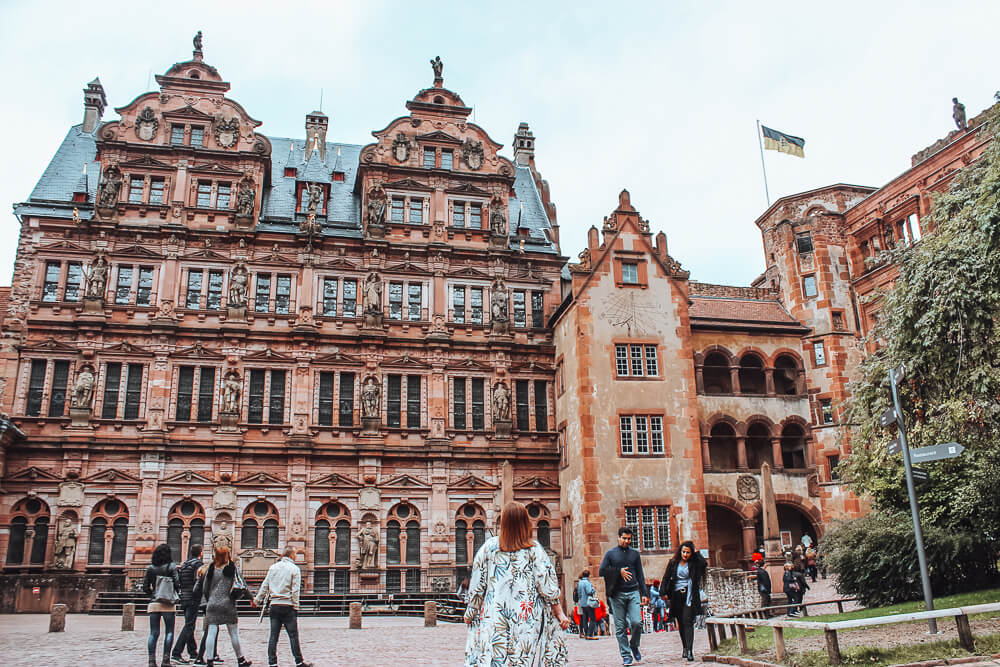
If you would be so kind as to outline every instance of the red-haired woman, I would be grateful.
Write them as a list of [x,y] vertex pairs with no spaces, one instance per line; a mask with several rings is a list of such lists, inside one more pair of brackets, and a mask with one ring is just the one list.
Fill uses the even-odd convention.
[[554,567],[543,548],[531,538],[531,524],[526,508],[520,502],[510,502],[502,510],[499,536],[488,539],[476,554],[473,565],[465,621],[469,626],[466,649],[466,667],[489,667],[493,665],[527,665],[536,654],[547,667],[558,667],[566,664],[567,652],[562,631],[571,625],[560,604],[560,591]]
[[206,665],[212,667],[215,656],[215,648],[220,626],[226,624],[233,649],[238,659],[237,667],[249,667],[252,663],[243,656],[239,638],[236,604],[231,595],[237,576],[236,566],[231,559],[229,547],[219,546],[213,551],[213,560],[205,576],[203,596],[207,602],[206,615],[208,626],[206,641],[209,656]]

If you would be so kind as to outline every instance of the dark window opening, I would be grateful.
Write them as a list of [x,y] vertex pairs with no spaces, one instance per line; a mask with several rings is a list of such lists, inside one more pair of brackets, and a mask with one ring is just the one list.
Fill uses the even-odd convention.
[[751,354],[746,354],[740,360],[739,372],[740,392],[743,394],[762,394],[766,393],[766,381],[763,361],[755,355]]
[[728,361],[725,356],[720,353],[712,353],[706,357],[703,368],[703,377],[705,394],[732,394],[732,376],[730,370]]
[[354,397],[355,375],[353,372],[343,372],[340,374],[339,413],[339,425],[349,427],[354,425]]

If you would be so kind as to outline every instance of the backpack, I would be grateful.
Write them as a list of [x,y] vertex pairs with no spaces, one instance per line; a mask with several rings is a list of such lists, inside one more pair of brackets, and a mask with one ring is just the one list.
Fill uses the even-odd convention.
[[574,603],[578,603],[579,601],[579,589],[578,584],[573,590],[573,599]]
[[173,578],[172,576],[167,576],[157,575],[153,595],[153,601],[160,603],[173,605],[179,601],[179,597],[175,589]]

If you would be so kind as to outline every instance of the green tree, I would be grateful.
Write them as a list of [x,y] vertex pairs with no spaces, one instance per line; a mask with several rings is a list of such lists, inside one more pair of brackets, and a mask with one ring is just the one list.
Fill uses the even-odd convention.
[[[996,552],[1000,543],[1000,141],[992,140],[980,158],[959,172],[948,191],[935,196],[931,217],[937,229],[910,248],[892,250],[890,259],[899,266],[900,275],[893,288],[884,294],[882,313],[870,337],[883,343],[882,350],[864,359],[850,388],[849,419],[854,426],[851,439],[853,450],[842,466],[843,475],[856,493],[872,497],[877,511],[888,514],[909,510],[901,456],[888,454],[887,445],[896,435],[895,429],[880,429],[877,417],[891,405],[888,369],[903,363],[907,371],[900,398],[907,422],[909,443],[912,448],[956,440],[968,449],[960,458],[922,465],[930,471],[930,481],[917,486],[923,522],[946,530],[967,532],[987,537]],[[995,138],[1000,125],[1000,105],[995,105],[982,129],[984,138]]]

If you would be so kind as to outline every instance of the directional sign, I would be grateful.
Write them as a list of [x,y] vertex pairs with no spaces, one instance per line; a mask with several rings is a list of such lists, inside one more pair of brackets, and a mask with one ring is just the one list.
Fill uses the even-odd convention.
[[927,471],[923,469],[915,467],[912,467],[911,470],[914,481],[926,481],[929,479],[929,475]]
[[946,459],[955,458],[961,455],[965,448],[960,444],[956,442],[951,442],[925,447],[912,449],[910,453],[912,462],[926,462]]
[[901,454],[902,450],[902,445],[900,439],[898,438],[891,441],[888,445],[888,453],[891,455]]
[[889,408],[881,415],[880,419],[880,423],[882,427],[887,427],[897,422],[897,416],[896,412],[894,408]]

